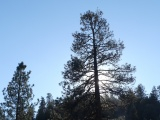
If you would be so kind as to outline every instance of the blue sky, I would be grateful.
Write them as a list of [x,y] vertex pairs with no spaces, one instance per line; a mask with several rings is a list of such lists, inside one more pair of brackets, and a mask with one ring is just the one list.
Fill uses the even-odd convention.
[[[61,96],[62,87],[57,84],[63,80],[61,73],[63,71],[64,65],[70,58],[71,53],[70,48],[73,40],[72,33],[80,30],[80,14],[85,12],[88,10],[96,11],[98,7],[104,13],[103,17],[106,18],[110,25],[110,29],[114,31],[115,39],[124,41],[125,47],[123,54],[121,63],[130,63],[138,69],[135,74],[136,80],[135,86],[141,82],[145,87],[148,94],[154,85],[160,85],[160,77],[159,79],[160,72],[159,68],[160,68],[160,29],[160,1],[156,0],[136,0],[132,1],[126,0],[78,0],[80,1],[72,0],[65,1],[59,0],[33,0],[35,1],[27,0],[1,0],[0,2],[0,92],[5,87],[6,87],[11,80],[18,64],[22,61],[27,65],[27,70],[31,70],[30,81],[31,84],[35,84],[34,90],[35,98],[46,97],[47,92],[52,94],[54,98]],[[0,102],[3,101],[2,91],[0,93]]]

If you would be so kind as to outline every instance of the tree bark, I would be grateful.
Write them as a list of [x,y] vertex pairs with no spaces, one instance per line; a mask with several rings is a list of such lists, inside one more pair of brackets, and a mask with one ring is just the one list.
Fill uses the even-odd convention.
[[95,35],[93,27],[92,29],[93,39],[93,43],[94,57],[94,72],[95,86],[95,100],[96,114],[95,120],[101,120],[101,108],[100,99],[99,84],[98,74],[97,61],[97,47],[95,41]]
[[19,84],[18,96],[17,100],[16,113],[16,120],[19,120],[19,108],[20,96],[20,86]]
[[[20,99],[20,86],[21,88],[20,84],[21,80],[20,82],[21,77],[18,82],[19,85],[18,90],[17,105],[16,108],[16,120],[19,120],[19,115],[20,117],[19,113],[19,109]],[[20,74],[21,76],[21,73]]]

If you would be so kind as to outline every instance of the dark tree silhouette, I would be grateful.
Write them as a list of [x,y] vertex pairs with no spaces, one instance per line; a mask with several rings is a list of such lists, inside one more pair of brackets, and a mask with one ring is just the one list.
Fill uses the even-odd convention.
[[0,105],[0,120],[5,120],[5,114],[4,110]]
[[46,120],[54,119],[54,101],[51,93],[47,93],[46,102],[46,110],[45,117],[46,115]]
[[90,93],[88,92],[94,93],[95,97],[95,119],[97,120],[101,120],[101,113],[100,94],[105,93],[110,93],[117,94],[123,90],[124,85],[125,85],[134,81],[134,76],[133,78],[131,72],[135,71],[135,67],[132,68],[130,64],[126,64],[121,66],[118,65],[118,61],[120,61],[120,58],[122,54],[122,50],[124,49],[124,45],[122,41],[116,41],[113,37],[113,32],[109,30],[109,25],[106,20],[107,19],[102,18],[102,14],[103,15],[102,11],[97,10],[96,12],[88,11],[82,15],[81,14],[80,21],[81,26],[82,24],[81,31],[82,32],[75,32],[73,35],[74,39],[71,50],[75,53],[75,56],[71,56],[71,60],[69,60],[65,66],[63,74],[65,80],[61,83],[64,89],[66,95],[76,94],[79,96],[83,94],[84,93]]
[[51,93],[47,93],[46,102],[45,99],[42,97],[41,96],[41,100],[39,108],[36,116],[36,120],[52,120],[52,119],[56,120],[57,118],[56,119],[55,106],[55,102],[53,98]]
[[121,106],[125,108],[125,120],[138,120],[137,110],[135,104],[135,103],[137,100],[137,98],[133,90],[131,89],[129,89],[129,90],[125,92],[125,93],[120,95],[120,99],[122,102],[123,106]]
[[42,96],[41,98],[39,108],[36,116],[36,120],[45,120],[46,116],[45,117],[46,109],[46,103],[44,98]]
[[135,90],[135,93],[137,98],[142,99],[146,97],[145,91],[145,87],[141,84],[139,84]]
[[20,120],[31,120],[33,116],[34,112],[33,113],[34,107],[34,105],[30,102],[32,101],[34,96],[33,93],[32,89],[33,85],[28,84],[30,76],[29,78],[31,71],[27,72],[25,71],[26,65],[25,66],[23,62],[20,62],[15,72],[11,81],[8,85],[7,88],[4,88],[3,93],[5,102],[3,104],[5,108],[6,114],[7,112],[7,117],[11,119]]
[[125,116],[125,120],[159,120],[160,118],[160,101],[158,100],[159,96],[159,85],[157,88],[154,86],[150,94],[149,95],[145,94],[145,89],[143,85],[141,84],[136,87],[135,91],[134,91],[130,89],[123,94],[120,95],[119,100],[121,100],[122,107],[120,108],[125,108],[125,114],[124,112],[122,116]]

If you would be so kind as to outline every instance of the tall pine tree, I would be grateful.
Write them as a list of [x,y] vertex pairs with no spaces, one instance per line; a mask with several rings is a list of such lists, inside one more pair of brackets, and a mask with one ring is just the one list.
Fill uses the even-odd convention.
[[5,102],[3,104],[5,108],[6,114],[7,112],[7,117],[11,119],[20,120],[32,120],[33,115],[34,105],[30,102],[32,101],[34,96],[33,93],[32,89],[33,85],[30,85],[29,82],[29,76],[31,72],[32,71],[27,72],[25,71],[26,67],[22,61],[18,66],[15,72],[11,81],[8,85],[7,88],[4,88],[3,93]]
[[97,12],[88,11],[80,16],[80,24],[83,26],[80,28],[81,32],[76,32],[72,35],[74,39],[71,50],[75,53],[71,56],[71,60],[68,61],[64,68],[63,76],[65,80],[61,82],[62,87],[63,86],[66,96],[74,96],[74,99],[88,93],[89,94],[93,94],[95,103],[94,108],[95,106],[95,120],[101,120],[101,105],[100,100],[101,94],[106,93],[110,93],[117,94],[122,91],[124,86],[134,81],[134,78],[131,73],[135,71],[135,67],[133,67],[129,64],[125,64],[120,67],[118,63],[122,54],[122,50],[124,49],[124,45],[122,41],[118,41],[113,38],[114,36],[112,31],[110,31],[109,26],[106,19],[102,18],[103,13],[99,10],[95,11]]

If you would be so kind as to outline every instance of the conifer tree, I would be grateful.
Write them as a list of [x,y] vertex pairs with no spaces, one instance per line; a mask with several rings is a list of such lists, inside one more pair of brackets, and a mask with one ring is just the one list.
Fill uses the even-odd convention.
[[54,101],[51,93],[47,93],[46,102],[46,111],[45,116],[46,114],[46,120],[50,119],[48,120],[53,119],[54,119]]
[[33,85],[30,85],[29,82],[29,76],[31,72],[31,71],[26,72],[25,69],[26,69],[26,65],[22,62],[20,63],[19,63],[11,81],[8,85],[7,88],[4,88],[3,93],[5,102],[3,104],[5,108],[6,113],[8,118],[18,120],[32,120],[32,118],[34,114],[34,104],[31,103],[31,100],[32,102],[34,96],[33,93],[32,89]]
[[0,105],[0,120],[5,120],[5,113],[2,107]]
[[45,117],[46,109],[46,103],[44,98],[42,97],[41,96],[40,105],[36,116],[36,120],[45,120],[46,116]]
[[74,101],[78,97],[82,96],[85,94],[93,94],[95,103],[94,108],[95,106],[95,120],[101,120],[101,105],[100,100],[101,94],[106,93],[118,94],[123,91],[124,86],[134,81],[134,78],[131,73],[135,71],[135,67],[131,67],[131,65],[126,63],[126,64],[120,66],[118,63],[122,54],[122,50],[124,49],[124,45],[122,41],[118,40],[118,41],[114,39],[114,35],[112,31],[110,31],[109,26],[106,19],[102,17],[103,13],[99,10],[95,11],[97,12],[88,11],[80,16],[80,24],[83,26],[80,28],[80,32],[75,32],[73,35],[74,40],[71,49],[75,54],[71,56],[71,60],[68,61],[64,68],[63,76],[65,80],[61,82],[61,86],[62,85],[65,92],[63,93],[67,96],[74,96]]
[[142,99],[146,97],[145,91],[145,87],[141,84],[139,84],[136,89],[135,92],[135,93],[137,97],[137,98]]

